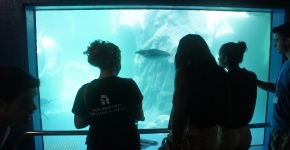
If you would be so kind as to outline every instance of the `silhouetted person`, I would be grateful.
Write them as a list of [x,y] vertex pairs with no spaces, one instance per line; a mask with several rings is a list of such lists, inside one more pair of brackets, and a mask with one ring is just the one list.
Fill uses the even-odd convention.
[[3,146],[9,134],[10,130],[14,123],[20,123],[22,124],[27,123],[30,121],[32,113],[36,110],[36,106],[34,102],[34,98],[37,92],[37,87],[38,89],[40,83],[39,79],[34,78],[33,76],[26,71],[16,66],[9,65],[5,65],[0,67],[0,149],[7,149],[12,145],[7,145]]
[[252,119],[255,107],[257,94],[257,78],[255,73],[249,71],[244,68],[240,68],[239,64],[242,62],[244,54],[247,48],[246,43],[241,41],[237,43],[230,42],[222,45],[219,51],[219,58],[218,58],[220,66],[227,69],[230,83],[231,99],[232,109],[232,113],[231,124],[229,125],[220,126],[218,131],[219,147],[220,150],[248,150],[250,147],[252,138],[250,129],[248,125],[251,120]]
[[217,124],[227,124],[230,116],[230,104],[227,74],[223,68],[219,66],[210,51],[207,44],[201,36],[194,34],[189,34],[180,39],[180,40],[175,58],[175,65],[176,71],[175,76],[173,100],[173,104],[169,128],[172,132],[173,144],[173,148],[178,150],[183,147],[182,140],[187,137],[195,148],[199,148],[203,150],[213,150],[217,149]]
[[287,56],[288,60],[285,61],[283,65],[279,75],[274,82],[265,82],[257,80],[258,87],[269,92],[275,93],[276,98],[275,99],[273,113],[273,118],[271,124],[271,131],[269,145],[270,150],[290,150],[290,131],[289,133],[290,127],[290,60],[290,23],[286,23],[272,29],[272,33],[274,34],[274,39],[275,43],[274,44],[279,54],[284,54]]
[[136,150],[140,149],[140,137],[135,121],[144,121],[144,116],[142,106],[143,97],[136,83],[131,79],[121,78],[117,76],[121,68],[121,53],[118,47],[112,43],[99,40],[97,40],[92,43],[84,53],[88,55],[88,61],[91,65],[100,68],[100,73],[99,78],[92,81],[88,84],[83,85],[79,90],[76,96],[72,111],[75,115],[74,120],[75,127],[79,129],[90,126],[86,141],[87,147],[88,150],[111,150],[115,149],[122,150]]

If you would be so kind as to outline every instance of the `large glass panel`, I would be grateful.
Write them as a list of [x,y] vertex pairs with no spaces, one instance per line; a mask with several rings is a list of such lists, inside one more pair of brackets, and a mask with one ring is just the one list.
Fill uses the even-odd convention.
[[[259,79],[266,81],[268,79],[271,13],[267,12],[246,12],[224,11],[189,10],[177,10],[137,9],[132,10],[118,9],[104,9],[102,10],[44,10],[36,11],[37,50],[38,62],[38,74],[41,81],[40,94],[40,99],[42,123],[43,130],[75,130],[71,110],[77,90],[84,84],[98,77],[99,73],[98,69],[91,66],[87,63],[87,56],[82,54],[91,42],[98,39],[109,41],[119,46],[122,52],[122,69],[119,75],[121,77],[132,78],[136,81],[144,96],[143,104],[146,118],[145,122],[139,122],[139,128],[166,128],[168,123],[170,113],[172,104],[173,84],[175,71],[174,68],[174,58],[179,40],[183,36],[190,33],[195,34],[200,34],[207,42],[214,56],[217,57],[219,47],[224,43],[229,42],[237,42],[240,40],[247,42],[248,51],[246,51],[243,62],[241,66],[256,73]],[[266,106],[266,93],[259,88],[255,113],[251,123],[258,123],[265,122]],[[84,136],[74,136],[69,138],[44,136],[44,144],[48,143],[61,141],[70,142],[80,141],[77,149],[83,149],[85,140]],[[253,133],[253,145],[258,145],[263,143],[263,139],[259,136],[264,134],[264,130],[256,130]],[[160,142],[165,135],[153,135],[141,135],[142,139],[154,140]],[[148,53],[139,53],[138,50],[149,50]],[[157,149],[153,145],[145,148],[148,149]],[[163,52],[157,53],[158,49]]]

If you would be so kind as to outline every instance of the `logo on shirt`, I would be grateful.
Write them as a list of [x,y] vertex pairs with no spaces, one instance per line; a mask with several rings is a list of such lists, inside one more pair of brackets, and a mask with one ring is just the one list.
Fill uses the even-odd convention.
[[107,95],[99,95],[101,96],[100,101],[102,105],[109,104],[109,97],[108,99]]

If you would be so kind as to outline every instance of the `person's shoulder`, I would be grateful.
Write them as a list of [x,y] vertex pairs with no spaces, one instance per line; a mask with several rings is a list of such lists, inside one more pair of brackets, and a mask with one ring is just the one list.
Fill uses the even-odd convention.
[[217,66],[216,68],[215,66],[214,72],[215,70],[215,74],[223,75],[224,76],[228,76],[227,73],[224,68],[223,68],[219,66]]
[[123,77],[115,76],[115,79],[121,81],[130,81],[134,79],[131,78],[127,78]]
[[253,77],[253,78],[257,78],[256,74],[255,73],[244,68],[242,70],[246,76],[247,75]]
[[290,60],[287,60],[283,62],[283,66],[286,67],[288,68],[286,69],[290,69]]
[[215,67],[216,69],[224,73],[226,73],[225,69],[223,67],[219,66]]
[[95,80],[92,81],[84,84],[79,88],[78,92],[82,92],[86,89],[84,88],[88,88],[88,87],[93,85],[95,82]]
[[188,65],[181,65],[178,69],[177,68],[175,72],[176,76],[178,76],[182,75],[182,76],[188,73],[187,71],[188,71],[192,68]]
[[121,83],[121,84],[125,85],[128,84],[126,85],[131,84],[136,84],[136,82],[131,78],[127,78],[115,76],[117,77],[115,78],[117,82]]
[[191,67],[189,65],[183,65],[179,66],[176,70],[177,71],[180,71],[178,72],[187,70]]
[[288,65],[290,65],[290,60],[287,60],[283,62],[283,64]]
[[91,82],[87,83],[86,83],[82,85],[79,89],[79,90],[83,90],[87,85],[92,84]]
[[98,81],[98,79],[94,79],[90,82],[88,82],[82,85],[84,86],[81,87],[84,87],[86,85],[92,85],[97,83]]
[[213,79],[214,79],[216,83],[224,83],[224,85],[227,85],[229,82],[229,75],[223,67],[218,66],[216,67],[215,68],[213,74],[212,72]]

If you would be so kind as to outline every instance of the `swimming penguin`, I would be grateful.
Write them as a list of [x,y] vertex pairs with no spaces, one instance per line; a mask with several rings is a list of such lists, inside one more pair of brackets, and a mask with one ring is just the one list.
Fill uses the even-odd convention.
[[158,142],[151,140],[144,139],[140,139],[140,143],[141,149],[144,149],[150,146],[154,146],[158,145]]
[[150,49],[146,50],[141,50],[134,52],[141,55],[145,57],[152,57],[163,56],[167,57],[171,55],[168,53],[168,52],[156,49]]

